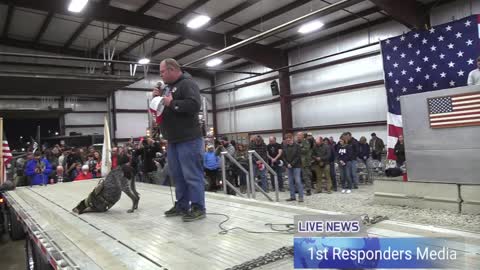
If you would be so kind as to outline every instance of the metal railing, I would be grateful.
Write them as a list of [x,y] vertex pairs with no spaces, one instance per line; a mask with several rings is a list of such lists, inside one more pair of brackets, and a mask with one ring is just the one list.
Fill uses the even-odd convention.
[[[253,156],[255,156],[258,160],[259,161],[264,164],[266,169],[274,176],[275,200],[277,202],[279,202],[279,194],[278,179],[278,175],[257,152],[253,150],[248,150],[249,156],[249,161],[250,181],[252,193],[252,197],[256,199],[256,188],[268,199],[271,201],[275,201],[267,194],[267,192],[260,187],[255,181],[254,169],[253,160]],[[267,181],[267,187],[268,185],[268,179]]]
[[225,194],[228,194],[227,187],[227,186],[231,188],[235,193],[241,197],[244,197],[244,194],[239,190],[231,183],[227,180],[226,174],[226,170],[225,157],[227,158],[244,173],[245,173],[247,186],[246,188],[247,192],[247,197],[251,199],[251,192],[249,183],[250,181],[249,176],[249,172],[234,158],[227,152],[221,152],[221,161],[222,177],[222,181],[223,187]]

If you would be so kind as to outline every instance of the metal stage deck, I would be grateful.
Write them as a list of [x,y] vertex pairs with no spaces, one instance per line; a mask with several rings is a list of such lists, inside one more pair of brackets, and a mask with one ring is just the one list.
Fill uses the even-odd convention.
[[[162,213],[173,205],[169,187],[137,183],[137,190],[142,195],[138,211],[132,214],[125,213],[131,205],[130,199],[124,195],[120,201],[106,213],[89,213],[78,216],[71,213],[71,209],[93,189],[98,180],[85,181],[52,185],[45,187],[23,187],[7,193],[8,198],[18,204],[29,216],[30,221],[40,227],[59,248],[81,269],[93,270],[98,269],[146,269],[225,269],[256,258],[281,247],[293,245],[293,234],[251,234],[237,229],[221,236],[218,224],[226,218],[218,215],[207,215],[206,219],[189,223],[182,222],[180,217],[166,218]],[[232,218],[223,225],[228,228],[237,226],[256,231],[271,231],[264,223],[293,223],[294,215],[340,214],[306,208],[240,198],[221,194],[207,193],[207,212],[226,214]],[[480,234],[393,221],[385,221],[371,227],[368,232],[373,236],[395,237],[436,236],[461,236],[465,238],[465,243],[452,242],[452,247],[466,253],[472,269],[480,269]],[[293,259],[289,258],[258,269],[293,269]]]

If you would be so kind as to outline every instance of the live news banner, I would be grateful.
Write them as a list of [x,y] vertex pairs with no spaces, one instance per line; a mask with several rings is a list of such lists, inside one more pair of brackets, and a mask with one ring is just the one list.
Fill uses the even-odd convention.
[[376,237],[367,233],[367,226],[363,224],[361,217],[342,215],[323,215],[319,216],[295,216],[294,263],[294,269],[309,269],[328,268],[345,269],[374,268],[416,268],[465,269],[466,260],[462,252],[464,245],[464,240],[460,238],[443,238],[409,237],[405,238],[393,237]]

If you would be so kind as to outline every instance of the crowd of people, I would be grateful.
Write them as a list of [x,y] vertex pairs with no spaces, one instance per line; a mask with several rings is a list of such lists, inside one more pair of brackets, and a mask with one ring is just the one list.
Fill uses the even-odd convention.
[[[250,137],[249,145],[240,144],[223,137],[213,145],[207,145],[207,150],[204,156],[204,163],[205,173],[209,182],[208,186],[210,191],[221,189],[221,169],[220,158],[221,152],[226,152],[248,171],[249,163],[248,150],[253,150],[275,171],[278,181],[278,187],[281,192],[285,191],[284,179],[283,175],[287,175],[290,197],[287,201],[295,201],[298,192],[298,201],[303,203],[304,195],[309,196],[315,191],[317,193],[339,191],[346,194],[352,193],[352,189],[357,189],[359,184],[358,163],[364,163],[368,169],[368,159],[381,161],[385,151],[385,143],[372,132],[370,142],[363,136],[358,140],[349,132],[343,133],[337,142],[331,137],[320,137],[314,138],[311,133],[298,132],[295,136],[288,133],[281,142],[277,142],[277,138],[270,137],[267,145],[262,137],[258,135]],[[254,174],[260,186],[267,193],[275,187],[274,176],[266,169],[264,163],[253,154]],[[226,157],[225,166],[227,180],[239,188],[243,194],[247,189],[246,176],[230,159]],[[405,158],[402,136],[395,147],[395,152],[398,166],[404,165]],[[340,177],[337,179],[337,169]]]
[[[100,151],[91,146],[87,147],[71,147],[57,144],[51,147],[44,146],[41,150],[27,152],[24,156],[15,159],[13,166],[14,170],[12,176],[15,180],[16,186],[42,185],[85,180],[102,177],[102,164],[103,160]],[[110,156],[111,170],[128,163],[133,167],[135,171],[139,181],[151,183],[155,183],[158,168],[162,168],[166,165],[163,157],[164,149],[161,142],[157,142],[150,138],[144,138],[135,144],[132,140],[123,146],[112,148]]]

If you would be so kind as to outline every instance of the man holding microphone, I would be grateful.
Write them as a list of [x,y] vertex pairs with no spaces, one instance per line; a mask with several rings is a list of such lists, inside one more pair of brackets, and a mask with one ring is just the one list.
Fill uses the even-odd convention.
[[171,209],[165,212],[165,216],[169,217],[178,216],[182,216],[185,222],[194,221],[200,219],[205,218],[205,195],[203,163],[204,145],[201,128],[198,117],[201,106],[200,91],[198,85],[194,82],[189,74],[183,73],[179,64],[173,59],[164,59],[160,65],[160,75],[166,85],[161,94],[161,89],[155,88],[153,91],[153,96],[163,96],[162,102],[165,107],[162,113],[161,118],[160,129],[163,136],[168,142],[167,153],[170,175],[174,178],[175,182],[176,203]]

